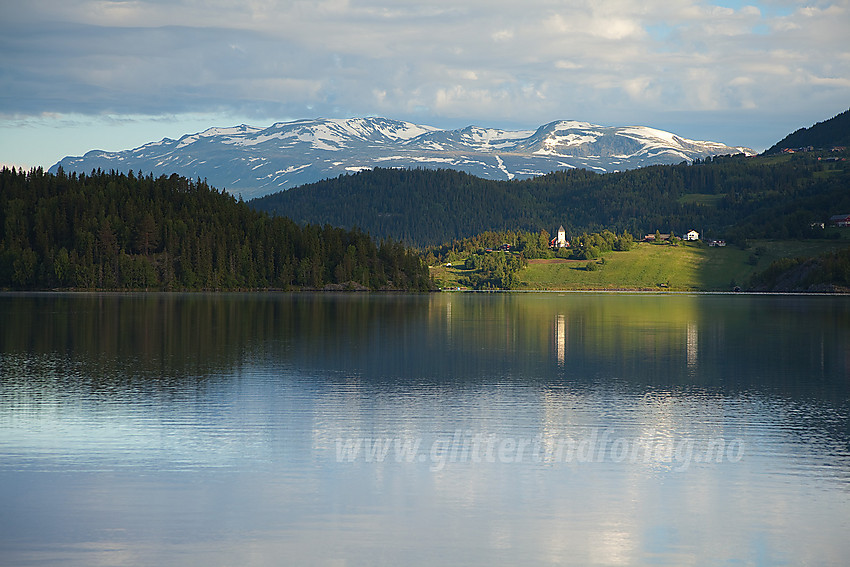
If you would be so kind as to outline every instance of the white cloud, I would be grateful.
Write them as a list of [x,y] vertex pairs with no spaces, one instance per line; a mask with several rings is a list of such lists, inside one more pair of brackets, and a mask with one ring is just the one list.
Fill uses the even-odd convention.
[[633,100],[653,102],[657,102],[663,93],[659,87],[653,84],[654,82],[652,78],[647,76],[633,78],[625,82],[624,87],[625,90]]
[[507,29],[503,29],[495,31],[491,34],[491,38],[495,41],[506,41],[510,40],[514,38],[514,34],[513,30]]
[[743,85],[750,85],[755,84],[755,80],[751,77],[736,77],[730,81],[729,84],[734,86]]
[[554,64],[557,69],[563,69],[568,70],[581,69],[582,67],[581,65],[572,61],[562,60],[557,60]]

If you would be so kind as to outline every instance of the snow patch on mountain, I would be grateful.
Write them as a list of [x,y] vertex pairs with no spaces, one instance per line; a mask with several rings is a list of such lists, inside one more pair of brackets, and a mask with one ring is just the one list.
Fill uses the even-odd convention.
[[495,158],[497,162],[497,166],[500,170],[504,172],[508,179],[508,180],[512,180],[515,178],[515,174],[511,172],[506,168],[504,163],[500,156],[496,155]]

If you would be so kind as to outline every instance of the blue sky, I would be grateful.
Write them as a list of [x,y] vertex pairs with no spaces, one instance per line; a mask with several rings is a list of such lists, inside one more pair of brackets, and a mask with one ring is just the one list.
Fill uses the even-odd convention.
[[792,131],[850,109],[850,0],[805,2],[770,0],[757,2],[682,0],[434,0],[427,2],[388,0],[61,0],[0,0],[0,164],[48,167],[61,158],[95,149],[119,150],[212,127],[244,123],[260,126],[298,118],[380,116],[440,127],[532,128],[554,120],[571,119],[606,125],[648,125],[688,137],[764,149]]

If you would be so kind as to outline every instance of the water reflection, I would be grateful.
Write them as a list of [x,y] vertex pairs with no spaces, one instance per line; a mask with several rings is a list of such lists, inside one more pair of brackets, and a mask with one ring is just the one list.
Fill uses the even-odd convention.
[[452,305],[451,301],[446,301],[446,332],[447,340],[450,344],[452,341],[452,320],[451,311]]
[[690,371],[696,368],[698,361],[698,329],[696,321],[690,321],[687,325],[686,352],[687,358],[687,365]]
[[567,331],[565,319],[565,315],[558,313],[555,324],[555,334],[556,356],[559,366],[563,366],[565,361],[567,338]]
[[[201,379],[230,372],[258,360],[294,368],[359,375],[368,380],[449,382],[506,378],[548,382],[575,379],[577,384],[613,379],[640,387],[694,386],[738,390],[767,388],[832,396],[836,388],[846,393],[850,352],[847,307],[841,298],[790,298],[687,296],[672,297],[571,295],[567,296],[440,294],[416,296],[226,295],[80,295],[44,294],[0,297],[0,316],[9,323],[0,328],[0,347],[4,353],[48,354],[71,372],[58,372],[65,379],[99,380],[92,388],[108,388],[108,381],[167,387],[170,380]],[[19,369],[11,375],[30,374],[39,379],[58,374],[46,368]],[[9,357],[3,364],[25,364]]]
[[[555,294],[313,295],[306,294],[216,295],[6,294],[0,302],[0,497],[9,513],[0,516],[0,550],[15,563],[93,564],[97,562],[223,564],[288,562],[315,564],[609,564],[786,563],[839,563],[850,551],[844,535],[850,504],[850,308],[843,298],[801,298]],[[351,458],[339,455],[359,440],[361,452]]]

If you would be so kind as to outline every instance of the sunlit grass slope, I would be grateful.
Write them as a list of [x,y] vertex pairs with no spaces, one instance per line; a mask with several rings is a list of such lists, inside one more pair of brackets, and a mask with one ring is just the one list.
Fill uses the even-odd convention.
[[675,246],[640,243],[628,252],[608,252],[604,257],[604,264],[598,262],[596,271],[587,271],[587,261],[569,261],[555,264],[533,263],[521,273],[522,289],[638,289],[720,291],[730,290],[735,285],[745,285],[753,274],[766,268],[772,261],[784,257],[814,256],[823,252],[848,246],[847,241],[815,240],[799,241],[754,241],[746,251],[734,246],[710,247],[683,243]]
[[[677,246],[638,243],[631,251],[606,253],[603,259],[596,259],[596,270],[587,270],[587,261],[565,260],[532,260],[527,268],[520,272],[520,290],[638,290],[727,291],[738,285],[744,287],[754,273],[764,270],[774,260],[785,257],[809,257],[848,246],[847,240],[809,240],[767,241],[752,241],[750,248],[743,250],[735,246],[709,247],[684,242]],[[446,288],[463,286],[464,268],[456,264],[452,267],[439,266],[431,269],[439,286]]]

